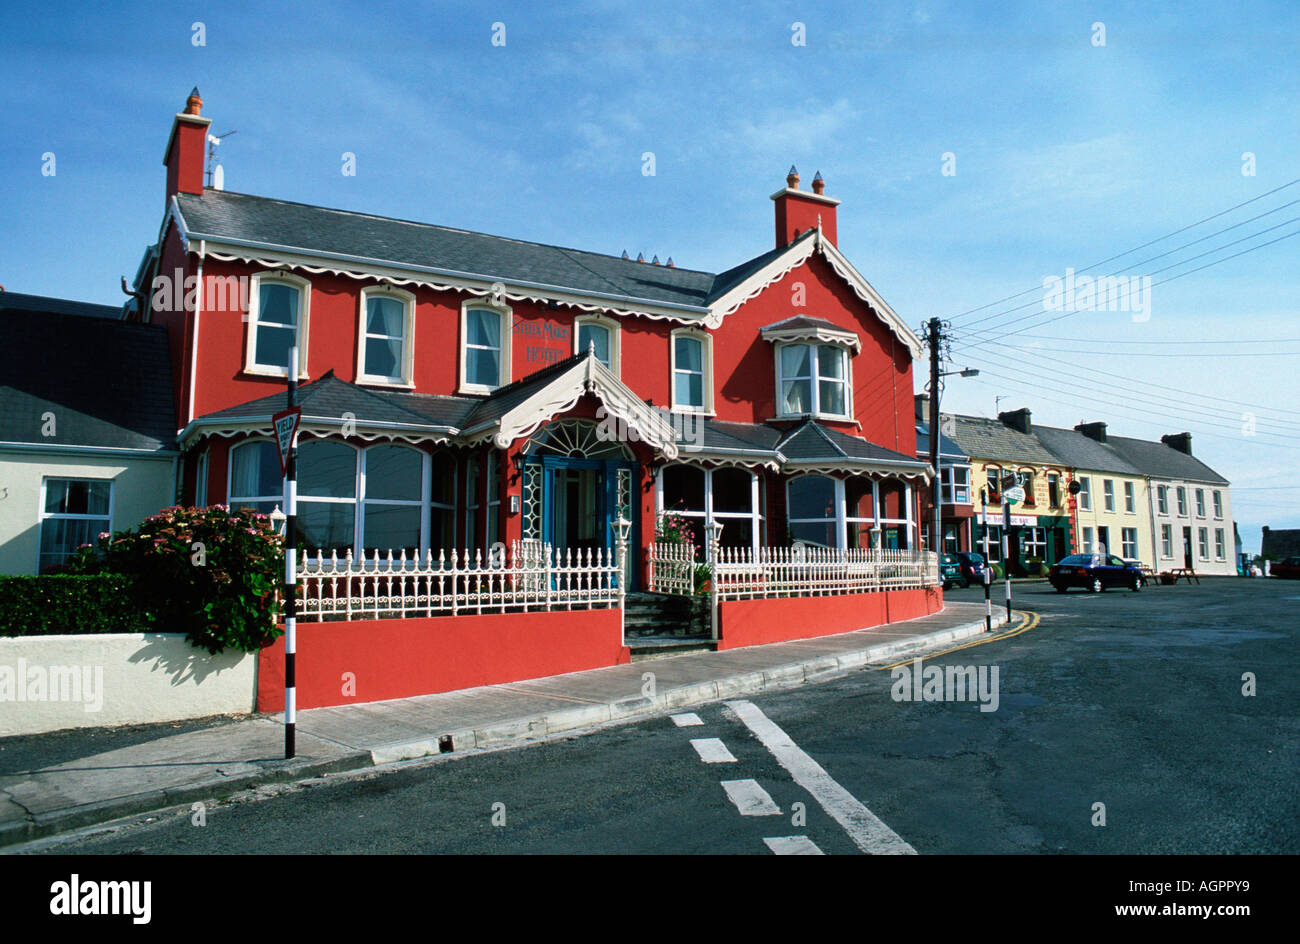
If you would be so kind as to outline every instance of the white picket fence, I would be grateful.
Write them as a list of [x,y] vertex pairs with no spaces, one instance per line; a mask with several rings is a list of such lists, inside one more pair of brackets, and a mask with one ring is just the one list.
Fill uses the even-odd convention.
[[[797,546],[752,548],[717,547],[710,574],[716,600],[814,596],[929,587],[939,585],[938,556],[932,552],[880,549],[839,549]],[[654,544],[651,548],[651,589],[658,593],[692,594],[695,562],[691,559],[688,571],[683,545]]]
[[299,604],[299,619],[305,622],[332,619],[362,619],[582,609],[622,606],[624,589],[615,549],[556,549],[538,542],[514,543],[508,552],[502,545],[495,554],[481,552],[427,552],[423,558],[375,553],[355,561],[350,551],[341,558],[336,553],[309,555],[299,571],[304,595]]

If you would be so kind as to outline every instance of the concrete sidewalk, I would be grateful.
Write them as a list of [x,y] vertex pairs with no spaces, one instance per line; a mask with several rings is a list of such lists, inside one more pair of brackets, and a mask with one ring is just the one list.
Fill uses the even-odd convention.
[[[292,780],[451,751],[500,747],[600,724],[627,720],[743,694],[785,688],[828,675],[938,649],[985,632],[983,603],[948,603],[940,614],[840,635],[719,652],[700,653],[527,681],[391,701],[301,711],[297,727],[297,758],[284,761],[281,716],[263,716],[158,739],[19,774],[0,777],[0,847],[145,812],[200,801],[211,802],[261,783]],[[1005,622],[1005,614],[995,609],[994,628]]]

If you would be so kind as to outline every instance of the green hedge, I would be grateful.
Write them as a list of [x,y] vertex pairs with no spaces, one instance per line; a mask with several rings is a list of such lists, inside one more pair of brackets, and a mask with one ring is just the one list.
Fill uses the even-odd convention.
[[17,636],[145,632],[154,630],[152,614],[140,604],[136,578],[119,574],[88,575],[0,576],[0,636]]

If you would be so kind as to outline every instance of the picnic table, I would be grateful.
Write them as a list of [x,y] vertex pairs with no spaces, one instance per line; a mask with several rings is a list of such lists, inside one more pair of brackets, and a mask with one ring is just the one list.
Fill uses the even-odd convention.
[[1200,580],[1193,568],[1176,568],[1169,571],[1175,578],[1174,583],[1176,584],[1180,578],[1186,578],[1189,583],[1194,582],[1199,585]]

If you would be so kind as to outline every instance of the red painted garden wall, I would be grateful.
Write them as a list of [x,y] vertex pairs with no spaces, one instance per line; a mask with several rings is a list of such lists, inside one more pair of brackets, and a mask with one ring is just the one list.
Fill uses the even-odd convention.
[[[597,609],[513,614],[374,620],[299,624],[296,663],[298,707],[303,709],[395,699],[550,676],[630,662],[629,649],[622,644],[620,609]],[[257,710],[263,712],[284,710],[284,650],[282,638],[258,654]],[[350,678],[352,694],[344,694]]]
[[724,601],[719,606],[719,650],[832,635],[925,616],[942,610],[942,590],[937,588],[826,596]]

